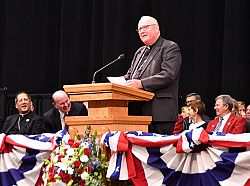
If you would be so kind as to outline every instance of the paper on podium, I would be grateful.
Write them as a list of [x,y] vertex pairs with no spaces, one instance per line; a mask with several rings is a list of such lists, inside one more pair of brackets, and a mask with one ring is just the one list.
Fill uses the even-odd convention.
[[127,82],[126,81],[124,77],[125,76],[120,76],[118,77],[107,77],[107,78],[111,83],[120,84],[118,85],[123,85]]

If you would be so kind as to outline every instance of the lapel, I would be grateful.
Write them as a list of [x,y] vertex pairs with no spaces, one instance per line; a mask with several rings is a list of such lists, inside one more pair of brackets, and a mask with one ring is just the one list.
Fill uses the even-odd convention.
[[155,44],[151,50],[145,63],[143,66],[143,67],[139,76],[140,78],[144,72],[147,68],[147,67],[150,63],[159,50],[160,50],[163,43],[163,39],[159,38],[159,39]]
[[8,129],[7,129],[5,133],[8,134],[9,132],[13,127],[17,121],[17,120],[19,116],[19,114],[16,114],[16,116],[15,114],[11,120],[11,122]]
[[210,125],[212,128],[212,130],[213,132],[216,127],[219,121],[219,117],[216,117],[215,119],[211,121],[211,125]]
[[54,123],[56,127],[56,130],[61,130],[62,128],[61,119],[59,110],[56,108],[54,108],[54,119],[55,119]]
[[27,118],[26,117],[22,124],[25,125],[21,128],[20,133],[22,133],[24,131],[28,131],[26,129],[31,127],[31,124],[30,124],[32,121],[33,117],[33,113],[32,112],[30,113],[29,114]]
[[235,117],[232,113],[225,124],[224,129],[223,127],[223,132],[227,132],[229,127],[230,127],[233,122],[233,121]]
[[137,66],[139,62],[142,57],[142,56],[144,53],[146,49],[146,46],[142,47],[142,48],[138,53],[136,57],[135,62],[132,69],[132,74],[131,72],[132,76],[135,72]]

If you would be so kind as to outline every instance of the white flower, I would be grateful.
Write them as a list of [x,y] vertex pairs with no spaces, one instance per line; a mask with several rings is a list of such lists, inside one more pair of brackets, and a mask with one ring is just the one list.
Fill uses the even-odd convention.
[[74,150],[75,149],[71,148],[67,150],[66,153],[67,155],[72,156],[74,155]]
[[83,142],[83,145],[82,145],[84,149],[87,148],[89,148],[89,143],[87,142]]
[[81,175],[81,179],[86,180],[89,176],[90,175],[86,172],[83,172]]
[[80,161],[83,162],[87,162],[89,159],[87,155],[83,155],[80,157]]
[[66,186],[67,184],[63,182],[54,182],[56,183],[52,183],[51,186]]
[[71,175],[74,173],[74,169],[70,167],[68,167],[67,170],[68,174]]
[[66,171],[68,166],[64,164],[61,162],[56,162],[58,163],[54,164],[56,167],[60,167],[61,170]]
[[[67,155],[63,158],[65,161],[69,161],[70,158],[69,155]],[[63,161],[62,159],[61,161]]]
[[53,163],[54,161],[55,163],[58,162],[58,155],[55,155],[53,159]]
[[70,139],[70,136],[67,132],[67,134],[63,136],[62,143],[67,144],[69,139]]

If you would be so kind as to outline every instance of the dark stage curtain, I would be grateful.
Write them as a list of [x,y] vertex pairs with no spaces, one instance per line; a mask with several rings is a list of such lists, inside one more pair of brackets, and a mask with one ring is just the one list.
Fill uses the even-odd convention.
[[[181,48],[183,60],[180,77],[179,92],[180,98],[185,98],[186,93],[193,92],[200,93],[207,106],[209,115],[214,114],[213,107],[215,97],[220,94],[229,94],[236,99],[250,103],[249,98],[250,80],[247,76],[250,66],[249,40],[250,26],[250,15],[249,6],[250,2],[246,0],[239,1],[227,0],[222,1],[212,0],[203,1],[165,0],[77,0],[71,1],[67,0],[0,0],[0,87],[7,86],[10,93],[15,93],[22,90],[35,94],[40,93],[51,93],[67,84],[91,83],[94,71],[116,58],[122,53],[126,55],[125,59],[97,74],[95,82],[106,82],[106,76],[119,76],[125,74],[129,66],[135,51],[142,44],[135,30],[139,19],[143,15],[152,15],[159,21],[162,36],[178,43]],[[180,105],[184,103],[182,99]]]
[[7,101],[7,87],[1,87],[0,90],[0,133],[1,133],[4,123],[7,113],[7,109],[6,105]]

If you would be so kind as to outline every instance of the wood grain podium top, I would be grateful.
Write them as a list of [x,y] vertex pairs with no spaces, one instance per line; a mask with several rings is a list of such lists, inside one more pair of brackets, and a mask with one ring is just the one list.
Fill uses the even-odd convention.
[[[139,89],[132,88],[116,84],[110,83],[96,83],[94,84],[84,84],[64,85],[63,87],[66,93],[67,92],[72,98],[72,95],[74,99],[74,95],[84,95],[84,99],[88,99],[92,100],[94,98],[91,96],[86,96],[89,95],[99,94],[100,98],[103,94],[105,98],[109,99],[109,95],[113,100],[114,96],[119,97],[118,99],[125,100],[123,99],[132,100],[138,100],[142,101],[143,100],[147,101],[152,99],[154,95],[154,93],[153,93]],[[73,100],[76,101],[78,100]]]

